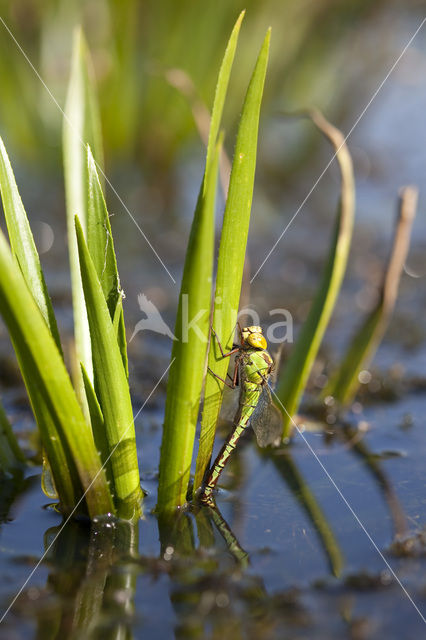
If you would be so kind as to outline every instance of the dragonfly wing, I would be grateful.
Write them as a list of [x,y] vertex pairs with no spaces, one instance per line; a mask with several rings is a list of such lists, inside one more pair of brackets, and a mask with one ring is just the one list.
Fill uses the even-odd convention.
[[265,447],[269,445],[277,445],[281,439],[282,429],[282,420],[280,412],[273,403],[269,387],[265,385],[262,390],[258,403],[251,417],[250,423],[256,435],[257,441],[260,447]]
[[241,392],[238,388],[234,390],[225,387],[223,397],[223,401],[221,410],[220,415],[221,420],[229,422],[234,422],[236,416],[239,409],[240,403],[240,396]]
[[269,383],[272,389],[275,389],[276,384],[281,367],[283,355],[284,343],[281,343],[277,351],[274,353],[272,355],[274,362],[274,367],[269,379]]
[[[231,389],[227,386],[224,386],[223,395],[223,401],[220,414],[220,418],[225,421],[233,423],[236,417],[239,410],[241,399],[242,387],[238,385],[236,389]],[[240,370],[237,377],[237,386],[240,376]],[[230,367],[231,371],[231,375],[233,371],[233,367]]]

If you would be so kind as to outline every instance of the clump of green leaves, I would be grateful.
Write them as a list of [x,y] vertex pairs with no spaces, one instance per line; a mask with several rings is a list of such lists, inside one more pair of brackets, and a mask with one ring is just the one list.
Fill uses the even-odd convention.
[[[200,211],[210,170],[209,159],[212,154],[212,130],[217,135],[217,105],[214,103],[205,175],[193,224],[186,260],[176,332],[178,340],[173,349],[160,468],[159,510],[163,511],[184,504],[187,492],[195,431],[205,365],[205,346],[196,350],[194,344],[200,339],[193,333],[187,345],[182,344],[180,318],[183,293],[193,295],[195,299],[211,295],[213,271],[212,267],[213,225],[204,227],[204,237],[200,232]],[[259,114],[267,63],[270,33],[268,32],[260,52],[248,89],[240,121],[224,215],[218,259],[212,323],[227,352],[232,348],[239,305],[254,182]],[[310,117],[334,146],[342,176],[342,188],[332,245],[322,281],[310,314],[278,385],[277,398],[283,409],[284,426],[283,437],[288,438],[293,414],[297,408],[339,292],[345,270],[351,239],[354,211],[354,189],[351,159],[341,133],[326,121],[320,113],[312,112]],[[214,374],[205,377],[204,403],[194,485],[195,492],[200,487],[211,457],[224,386],[220,379],[226,377],[229,361],[219,355],[215,341],[211,341],[208,353],[208,367]],[[194,257],[202,243],[207,247],[204,279],[193,279],[192,288],[188,287],[188,265],[195,264]],[[227,83],[230,71],[229,52],[235,48],[238,23],[231,36],[219,76],[218,91]],[[208,313],[204,319],[204,336],[209,336]],[[197,383],[186,388],[186,381],[192,376]],[[213,202],[209,201],[208,215],[213,216]],[[186,377],[189,367],[193,367]]]
[[[221,142],[218,138],[221,117],[242,18],[241,14],[232,32],[219,74],[211,121],[205,171],[192,227],[185,265],[175,334],[178,340],[174,346],[169,380],[160,467],[158,510],[164,513],[186,502],[197,419],[206,361],[209,330],[213,275],[214,211],[218,158]],[[238,309],[253,190],[259,117],[269,49],[270,31],[268,31],[258,57],[249,85],[242,110],[225,209],[219,254],[213,322],[221,335],[226,337],[225,344],[232,342]],[[197,466],[195,489],[199,485],[211,455],[215,427],[220,408],[221,391],[209,376],[206,381],[204,412]],[[181,318],[182,306],[188,300],[193,315],[203,310],[201,334],[193,332],[183,340]],[[214,346],[209,346],[209,366],[220,372],[225,364],[218,359]]]
[[[75,34],[72,70],[64,128],[64,157],[67,194],[68,223],[76,336],[76,357],[80,371],[74,387],[65,366],[55,318],[32,234],[4,145],[0,141],[0,186],[10,245],[0,233],[0,310],[9,331],[40,432],[42,444],[62,511],[67,514],[86,509],[90,517],[111,512],[130,519],[140,514],[141,494],[132,409],[129,390],[122,299],[110,224],[97,168],[102,160],[99,149],[100,129],[87,49],[81,31]],[[97,163],[88,144],[90,140],[99,151]]]

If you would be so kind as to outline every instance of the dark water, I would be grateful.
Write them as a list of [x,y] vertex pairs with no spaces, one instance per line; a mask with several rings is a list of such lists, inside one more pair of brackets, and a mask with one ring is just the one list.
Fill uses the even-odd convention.
[[[161,526],[154,515],[163,393],[139,416],[136,426],[143,485],[147,493],[143,518],[133,530],[127,523],[97,522],[90,529],[86,523],[69,522],[60,534],[61,520],[40,491],[38,469],[32,470],[1,527],[0,548],[0,602],[7,607],[46,549],[46,556],[22,591],[1,626],[1,638],[113,637],[158,638],[180,637],[347,638],[422,638],[424,623],[414,606],[425,613],[426,588],[425,469],[426,438],[423,426],[426,401],[424,382],[415,377],[405,381],[405,392],[394,402],[379,401],[376,394],[364,394],[365,408],[344,424],[321,425],[307,419],[303,436],[296,435],[291,446],[271,453],[258,450],[250,437],[246,439],[230,465],[217,498],[219,513],[197,507],[180,514],[172,526]],[[394,391],[401,389],[394,380]]]

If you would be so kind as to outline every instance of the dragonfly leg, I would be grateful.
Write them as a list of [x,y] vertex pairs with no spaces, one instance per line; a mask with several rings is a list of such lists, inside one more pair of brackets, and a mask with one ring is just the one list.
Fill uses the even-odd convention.
[[[221,381],[227,386],[232,389],[235,389],[235,385],[236,386],[234,382],[230,383],[226,380],[221,377],[217,374],[209,367],[208,366],[208,370],[213,376]],[[233,380],[232,377],[231,380]]]
[[243,344],[243,342],[242,329],[239,321],[237,321],[236,325],[238,328],[239,335],[240,339],[240,343]]
[[211,331],[214,336],[215,336],[221,355],[223,358],[228,357],[236,353],[240,350],[240,347],[233,348],[231,351],[225,353],[223,350],[221,343],[215,331],[212,326]]

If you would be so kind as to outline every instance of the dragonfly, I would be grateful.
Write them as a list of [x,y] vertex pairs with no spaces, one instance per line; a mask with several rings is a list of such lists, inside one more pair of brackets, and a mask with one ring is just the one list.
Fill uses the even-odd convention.
[[274,370],[274,362],[267,350],[267,343],[260,326],[250,326],[242,328],[238,325],[240,337],[240,344],[234,344],[232,350],[225,353],[216,333],[212,327],[212,332],[217,342],[222,358],[236,355],[233,376],[228,375],[230,382],[217,375],[209,367],[209,372],[232,389],[240,387],[239,403],[233,424],[233,429],[224,443],[208,473],[200,498],[201,502],[210,506],[214,506],[213,493],[223,470],[244,431],[250,423],[256,435],[259,446],[264,447],[273,444],[278,444],[281,436],[282,424],[280,413],[273,403],[269,384],[269,380]]

